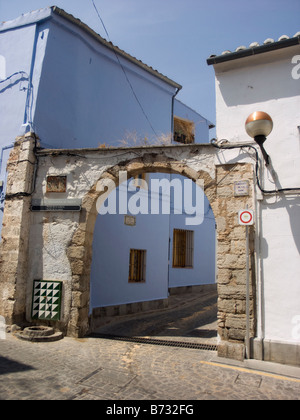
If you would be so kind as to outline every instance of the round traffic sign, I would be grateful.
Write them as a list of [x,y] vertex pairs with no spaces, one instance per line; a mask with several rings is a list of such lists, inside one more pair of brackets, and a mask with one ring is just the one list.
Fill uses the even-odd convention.
[[253,223],[253,211],[251,210],[243,210],[239,212],[239,224],[244,225],[252,225]]

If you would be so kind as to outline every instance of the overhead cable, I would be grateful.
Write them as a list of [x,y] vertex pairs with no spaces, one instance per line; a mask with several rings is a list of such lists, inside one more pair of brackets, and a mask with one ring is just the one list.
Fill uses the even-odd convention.
[[116,57],[117,60],[125,76],[127,82],[132,92],[134,97],[151,128],[156,138],[158,138],[158,136],[150,120],[141,103],[137,95],[131,82],[130,81],[125,69],[116,51],[113,43],[111,42],[109,34],[99,12],[99,11],[96,6],[94,0],[91,0],[99,19],[103,27],[109,42],[112,44],[112,48]]

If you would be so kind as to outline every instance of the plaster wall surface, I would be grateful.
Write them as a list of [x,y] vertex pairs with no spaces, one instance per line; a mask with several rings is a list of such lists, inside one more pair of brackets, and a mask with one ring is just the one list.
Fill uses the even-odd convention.
[[[0,147],[6,146],[9,144],[13,145],[14,140],[19,133],[24,122],[27,97],[28,97],[28,88],[35,38],[36,26],[35,24],[12,31],[1,32],[0,41],[0,54],[5,60],[5,77],[0,85],[0,110],[2,122],[5,115],[5,124],[1,124],[0,137]],[[15,73],[15,76],[6,81],[4,80]]]

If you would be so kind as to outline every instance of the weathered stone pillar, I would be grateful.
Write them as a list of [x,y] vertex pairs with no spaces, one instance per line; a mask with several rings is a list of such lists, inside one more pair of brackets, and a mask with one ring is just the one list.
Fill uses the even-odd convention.
[[72,296],[69,321],[66,332],[68,336],[78,337],[82,337],[89,331],[89,312],[90,290],[90,277],[92,257],[92,247],[94,228],[97,215],[95,202],[99,194],[94,187],[88,194],[84,199],[82,204],[82,208],[80,216],[79,226],[72,239],[67,251],[67,255],[69,259],[72,272]]
[[[254,206],[253,168],[251,164],[236,164],[232,165],[217,166],[217,214],[216,218],[217,228],[217,258],[218,280],[218,333],[221,340],[218,347],[219,356],[242,360],[244,356],[244,343],[246,332],[246,248],[245,227],[238,224],[238,211],[247,207],[252,210]],[[250,235],[250,336],[255,337],[255,287],[254,250],[254,226],[249,227]],[[234,196],[234,182],[242,180],[249,181],[249,194],[245,196]]]
[[15,323],[22,323],[25,319],[25,310],[27,277],[28,247],[30,223],[30,211],[31,197],[34,187],[34,175],[36,162],[35,149],[37,140],[34,133],[29,133],[22,137],[17,138],[13,149],[10,155],[7,166],[7,184],[2,231],[2,240],[0,244],[0,315],[4,316],[7,325]]

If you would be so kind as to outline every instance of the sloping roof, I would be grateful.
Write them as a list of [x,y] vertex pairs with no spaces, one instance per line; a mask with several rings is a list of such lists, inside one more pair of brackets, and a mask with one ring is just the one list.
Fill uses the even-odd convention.
[[59,16],[80,28],[82,30],[102,45],[106,47],[122,57],[128,60],[139,67],[173,87],[177,89],[182,89],[182,86],[141,61],[127,53],[102,37],[80,20],[56,6],[52,6],[25,14],[14,20],[0,24],[0,32],[4,31],[51,19],[55,15]]
[[261,46],[258,42],[254,42],[249,45],[249,47],[244,46],[240,46],[233,52],[228,50],[223,52],[221,55],[211,55],[207,60],[207,65],[212,65],[241,58],[276,50],[300,44],[300,32],[297,32],[291,39],[287,35],[283,35],[276,41],[270,38],[266,39]]

